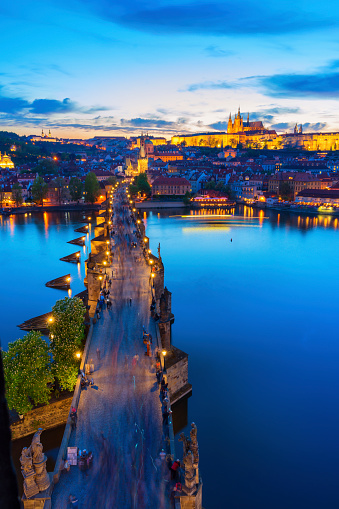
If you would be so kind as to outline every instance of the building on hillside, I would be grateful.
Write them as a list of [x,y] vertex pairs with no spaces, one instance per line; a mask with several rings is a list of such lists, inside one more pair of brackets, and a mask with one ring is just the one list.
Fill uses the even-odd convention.
[[187,192],[191,192],[191,185],[189,181],[185,178],[179,177],[168,177],[160,176],[153,181],[152,186],[152,196],[159,195],[163,195],[170,196],[174,195],[180,196],[184,196]]
[[14,164],[9,156],[8,156],[5,152],[3,156],[0,151],[0,168],[7,168],[12,169],[14,168]]

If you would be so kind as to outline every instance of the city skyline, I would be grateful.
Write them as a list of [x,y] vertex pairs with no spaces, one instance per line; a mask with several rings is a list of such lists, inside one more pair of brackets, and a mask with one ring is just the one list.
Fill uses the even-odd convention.
[[339,8],[332,0],[327,0],[321,5],[302,1],[278,3],[264,8],[249,0],[240,6],[215,0],[212,4],[207,5],[200,2],[134,2],[125,7],[118,2],[102,0],[91,6],[86,1],[58,2],[51,0],[29,4],[16,0],[10,5],[2,6],[2,47],[7,49],[0,57],[0,129],[25,134],[40,134],[42,128],[59,137],[89,138],[96,135],[134,135],[143,130],[155,135],[170,137],[176,133],[226,130],[229,113],[235,113],[240,104],[243,114],[249,112],[252,120],[262,120],[265,125],[280,132],[291,132],[296,123],[303,124],[305,132],[339,131],[337,94],[339,90],[339,61],[337,57],[336,15]]

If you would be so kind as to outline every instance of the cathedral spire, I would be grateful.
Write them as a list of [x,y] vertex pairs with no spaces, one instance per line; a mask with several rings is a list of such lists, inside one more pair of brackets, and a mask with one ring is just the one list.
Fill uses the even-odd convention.
[[248,112],[247,119],[247,125],[249,128],[249,114]]

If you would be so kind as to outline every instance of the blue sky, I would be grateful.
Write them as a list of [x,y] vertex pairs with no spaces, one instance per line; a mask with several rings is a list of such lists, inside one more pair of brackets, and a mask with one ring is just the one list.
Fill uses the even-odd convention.
[[120,2],[113,0],[36,0],[32,2],[14,0],[0,7],[1,30],[0,75],[0,129],[12,130],[21,134],[38,134],[42,128],[50,129],[55,136],[86,138],[96,135],[135,135],[146,129],[150,134],[170,136],[177,132],[195,132],[224,128],[230,111],[235,112],[240,104],[242,112],[282,132],[289,131],[296,122],[305,124],[306,130],[339,130],[339,3],[335,0],[314,1],[290,0],[272,2],[268,5],[252,0],[233,2],[226,0],[201,1],[135,0]]

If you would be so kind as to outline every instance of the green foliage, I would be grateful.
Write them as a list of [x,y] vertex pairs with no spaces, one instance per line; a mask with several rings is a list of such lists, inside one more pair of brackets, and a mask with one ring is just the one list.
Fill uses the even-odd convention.
[[40,332],[33,331],[26,334],[23,338],[10,343],[7,352],[3,352],[4,371],[6,388],[6,396],[9,408],[14,409],[20,414],[24,414],[33,408],[33,405],[48,403],[51,390],[47,384],[52,381],[50,366],[50,357],[48,344],[42,337]]
[[151,187],[149,183],[148,182],[147,176],[145,172],[143,172],[134,178],[133,184],[131,184],[129,188],[132,195],[135,195],[140,192],[141,194],[145,194],[147,197],[151,195]]
[[280,185],[279,189],[279,193],[282,199],[285,200],[289,200],[289,201],[293,199],[293,192],[291,188],[287,182],[282,182]]
[[86,177],[85,182],[84,188],[85,190],[85,198],[86,202],[94,203],[97,199],[100,194],[100,185],[94,172],[89,172]]
[[43,204],[43,200],[46,196],[48,191],[48,186],[47,184],[41,176],[38,176],[33,183],[32,188],[32,197],[34,202],[38,204]]
[[73,390],[77,377],[79,362],[76,357],[76,353],[82,348],[82,342],[84,338],[84,316],[86,309],[81,299],[76,297],[70,298],[66,297],[56,302],[52,309],[52,313],[53,321],[49,323],[51,349],[53,356],[53,363],[52,370],[60,385],[64,389],[69,390]]
[[113,176],[109,176],[106,182],[110,185],[115,186],[117,182],[117,177],[116,177],[112,175]]
[[188,191],[187,191],[184,196],[183,199],[184,204],[187,205],[189,204],[192,196],[190,192]]
[[216,182],[214,180],[210,180],[212,181],[206,182],[206,183],[204,187],[204,188],[208,190],[212,190],[216,189]]
[[22,187],[18,184],[20,183],[14,183],[12,187],[12,197],[16,204],[16,206],[20,206],[21,205],[23,201],[22,192]]
[[56,163],[54,160],[46,159],[40,159],[37,165],[34,169],[33,171],[38,173],[40,175],[50,175],[57,174],[58,168]]
[[82,197],[83,190],[83,186],[82,182],[79,178],[75,177],[72,177],[69,184],[69,189],[71,197],[73,201],[79,201]]

